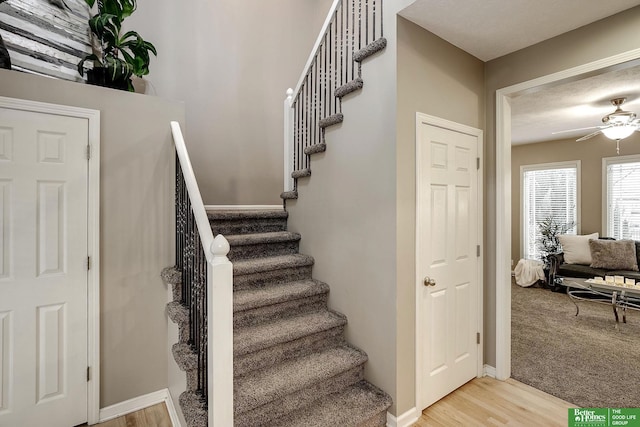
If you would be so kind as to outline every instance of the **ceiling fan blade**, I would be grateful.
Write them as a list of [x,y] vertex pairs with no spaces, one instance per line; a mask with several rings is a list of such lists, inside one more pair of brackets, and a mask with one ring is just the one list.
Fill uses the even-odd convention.
[[591,138],[603,132],[600,130],[593,132],[578,139],[575,141],[578,142],[583,141]]
[[565,130],[560,131],[552,132],[553,135],[558,134],[570,132],[582,131],[583,130],[593,129],[600,128],[600,126],[590,126],[592,127],[577,128],[573,129]]

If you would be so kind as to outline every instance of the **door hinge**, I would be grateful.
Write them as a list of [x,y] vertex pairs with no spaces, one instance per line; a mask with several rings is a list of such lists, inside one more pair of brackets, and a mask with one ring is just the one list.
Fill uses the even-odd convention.
[[480,344],[480,334],[481,333],[477,332],[477,337],[476,335],[477,339],[477,344]]
[[91,381],[90,380],[90,368],[88,365],[87,370],[87,382]]
[[480,245],[477,245],[477,257],[480,257],[481,253]]
[[90,270],[91,266],[91,259],[89,255],[87,258],[87,270]]
[[87,145],[86,152],[87,159],[88,161],[91,157],[91,146],[89,145]]
[[480,168],[480,158],[478,157],[476,158],[477,162],[477,170],[481,169]]

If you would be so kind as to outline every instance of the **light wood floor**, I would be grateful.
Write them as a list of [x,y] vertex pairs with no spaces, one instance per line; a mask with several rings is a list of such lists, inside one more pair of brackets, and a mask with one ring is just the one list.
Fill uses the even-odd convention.
[[[471,381],[426,409],[413,427],[447,427],[462,426],[466,427],[487,426],[530,426],[563,427],[567,425],[568,415],[567,409],[576,406],[512,379],[503,382],[487,377]],[[98,427],[171,427],[171,423],[165,404],[161,403],[137,412],[133,413],[99,424]]]
[[171,427],[172,425],[165,403],[160,403],[155,405],[133,413],[129,414],[98,424],[99,427]]
[[424,410],[422,416],[412,427],[495,426],[551,426],[566,427],[568,420],[568,408],[576,406],[512,379],[503,382],[487,377],[473,380]]

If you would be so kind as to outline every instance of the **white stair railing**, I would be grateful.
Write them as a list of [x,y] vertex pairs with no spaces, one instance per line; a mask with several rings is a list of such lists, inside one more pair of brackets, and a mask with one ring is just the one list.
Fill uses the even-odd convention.
[[190,325],[190,343],[198,358],[198,390],[207,404],[208,412],[208,426],[213,427],[227,427],[233,425],[233,267],[227,256],[229,249],[229,242],[220,234],[214,238],[189,157],[179,123],[171,122],[172,133],[177,155],[176,164],[176,267],[182,274],[182,302],[189,309]]
[[334,0],[329,12],[295,89],[288,89],[285,101],[284,127],[285,161],[284,192],[295,190],[295,180],[291,179],[291,173],[302,174],[309,169],[309,157],[307,151],[324,142],[324,126],[321,121],[335,121],[342,112],[341,97],[349,91],[348,87],[362,87],[360,60],[360,50],[383,38],[383,0]]

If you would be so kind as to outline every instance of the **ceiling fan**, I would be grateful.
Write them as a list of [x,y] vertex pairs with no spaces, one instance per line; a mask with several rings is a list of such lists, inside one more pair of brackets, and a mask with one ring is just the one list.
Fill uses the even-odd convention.
[[609,139],[616,140],[617,144],[617,152],[619,155],[619,141],[629,136],[635,131],[640,130],[640,119],[636,118],[636,114],[632,112],[622,110],[621,105],[626,101],[625,97],[614,98],[610,101],[616,109],[614,112],[607,115],[602,118],[603,125],[555,132],[553,134],[591,129],[599,129],[576,140],[577,142],[586,140],[602,133]]

